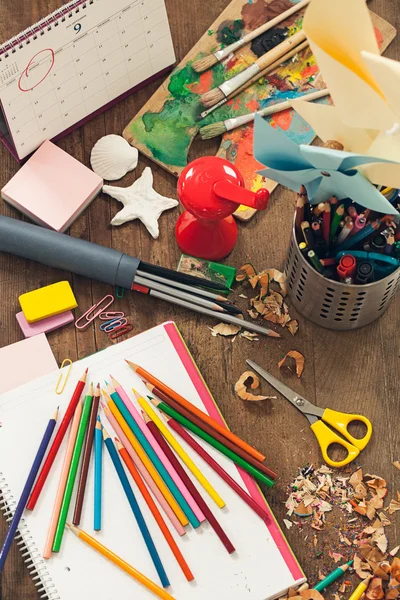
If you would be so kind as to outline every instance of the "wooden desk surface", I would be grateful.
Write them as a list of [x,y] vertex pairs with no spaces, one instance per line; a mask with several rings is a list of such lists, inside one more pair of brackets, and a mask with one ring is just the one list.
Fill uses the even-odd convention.
[[[127,294],[122,304],[137,333],[168,319],[176,321],[228,423],[233,430],[265,453],[269,465],[280,473],[280,478],[273,491],[267,491],[266,495],[280,522],[285,515],[284,503],[286,486],[300,466],[310,462],[320,465],[321,459],[316,442],[304,419],[284,399],[256,404],[245,404],[233,393],[233,384],[246,368],[245,359],[251,357],[276,374],[277,363],[289,349],[299,349],[306,357],[305,371],[300,381],[293,380],[293,386],[306,397],[322,406],[362,412],[370,417],[374,426],[373,440],[362,454],[361,463],[367,471],[386,477],[391,490],[400,489],[400,474],[391,465],[391,461],[400,458],[399,441],[400,405],[398,398],[398,359],[399,297],[381,319],[368,327],[351,333],[330,332],[313,325],[299,317],[300,329],[295,339],[286,331],[280,340],[269,338],[253,343],[241,338],[232,343],[229,339],[212,337],[207,326],[213,323],[188,311],[136,294]],[[174,239],[173,232],[179,209],[164,213],[160,221],[161,236],[154,242],[141,223],[135,222],[120,228],[110,228],[110,220],[120,207],[116,201],[103,195],[96,199],[72,227],[72,235],[113,247],[155,263],[176,268],[180,253]],[[293,195],[280,187],[274,194],[268,214],[259,214],[247,225],[239,225],[239,241],[228,262],[238,266],[249,260],[260,270],[267,267],[283,268],[289,238],[293,207]],[[17,298],[21,293],[59,280],[62,273],[7,255],[0,255],[0,347],[23,339],[14,316],[19,311]],[[160,84],[158,80],[64,139],[59,145],[88,166],[91,148],[102,135],[121,132],[128,122]],[[227,4],[229,0],[193,0],[188,11],[186,0],[166,0],[177,57],[181,59]],[[3,0],[0,4],[0,42],[5,41],[59,6],[59,0]],[[59,363],[64,357],[81,358],[107,346],[111,342],[97,327],[77,335],[73,326],[49,334],[49,340]],[[18,551],[14,548],[0,581],[0,599],[5,600],[34,600],[37,594]],[[111,291],[104,285],[72,275],[71,282],[82,310]],[[371,0],[369,7],[400,29],[400,8],[397,0]],[[156,190],[168,196],[175,196],[176,179],[151,163]],[[305,544],[300,530],[294,526],[286,535],[306,573],[312,568],[305,559]],[[0,187],[4,185],[18,169],[14,159],[0,147]],[[150,162],[140,156],[139,167],[122,181],[128,186]],[[214,151],[217,143],[194,147],[192,157]],[[385,54],[400,60],[400,40],[399,36]],[[0,213],[19,218],[19,213],[0,200]],[[398,532],[394,524],[390,529],[391,547],[398,543]],[[6,529],[4,520],[0,518],[0,541],[4,538]]]

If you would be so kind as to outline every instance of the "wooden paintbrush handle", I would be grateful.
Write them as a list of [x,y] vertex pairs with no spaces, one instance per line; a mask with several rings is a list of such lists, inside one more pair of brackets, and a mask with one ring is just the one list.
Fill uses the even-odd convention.
[[217,59],[220,61],[227,57],[233,52],[242,47],[267,31],[271,29],[292,15],[301,10],[309,4],[310,0],[303,0],[287,10],[256,29],[252,31],[236,42],[214,53]]
[[258,66],[260,71],[270,66],[279,59],[282,63],[282,57],[287,53],[293,48],[297,46],[306,40],[306,33],[302,30],[297,32],[283,41],[282,43],[276,46],[268,52],[259,58],[256,62]]

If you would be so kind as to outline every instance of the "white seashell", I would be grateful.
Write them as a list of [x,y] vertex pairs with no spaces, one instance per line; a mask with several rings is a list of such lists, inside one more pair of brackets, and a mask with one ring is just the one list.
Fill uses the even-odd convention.
[[132,170],[137,166],[138,160],[138,150],[129,144],[122,136],[111,134],[98,139],[91,152],[90,160],[93,171],[105,180],[111,181],[120,179],[128,172]]

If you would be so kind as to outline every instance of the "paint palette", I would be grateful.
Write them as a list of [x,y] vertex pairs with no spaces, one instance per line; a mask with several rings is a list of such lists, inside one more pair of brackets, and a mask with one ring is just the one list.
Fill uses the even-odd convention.
[[[290,98],[295,98],[313,87],[325,87],[310,49],[306,48],[275,71],[262,78],[202,120],[196,120],[203,109],[198,96],[219,85],[251,64],[265,51],[265,45],[271,42],[274,46],[282,40],[282,36],[293,33],[302,28],[303,12],[298,12],[238,52],[223,63],[216,64],[212,69],[201,74],[195,72],[191,66],[194,61],[211,52],[226,46],[292,6],[292,0],[233,0],[219,17],[124,130],[123,136],[141,152],[177,177],[187,164],[189,149],[200,127],[251,112]],[[254,191],[266,186],[271,193],[277,184],[260,176],[256,171],[263,167],[253,157],[253,123],[224,134],[216,155],[227,159],[236,165],[244,177],[247,188]],[[267,118],[274,127],[280,127],[288,136],[299,144],[311,144],[316,134],[294,110],[286,110]],[[396,36],[396,29],[375,14],[371,13],[380,47],[382,53]],[[234,214],[239,220],[248,221],[256,211],[247,207],[240,207]],[[326,97],[318,102],[330,102]]]

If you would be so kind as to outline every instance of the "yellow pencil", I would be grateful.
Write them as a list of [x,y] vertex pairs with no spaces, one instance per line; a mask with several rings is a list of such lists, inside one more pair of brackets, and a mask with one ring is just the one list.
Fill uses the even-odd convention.
[[369,585],[371,577],[368,577],[360,583],[355,589],[349,598],[349,600],[359,600],[364,593],[367,589]]
[[82,530],[72,525],[68,524],[68,526],[73,533],[81,540],[108,559],[160,598],[164,600],[174,600],[172,596],[133,567],[105,546]]
[[146,453],[131,430],[112,399],[104,390],[102,390],[108,407],[116,419],[121,428],[146,468],[152,478],[182,525],[184,526],[188,525],[189,521],[156,469]]
[[210,483],[197,467],[160,418],[149,404],[133,388],[133,391],[141,407],[155,424],[165,438],[177,454],[207,492],[220,509],[224,507],[225,503]]

